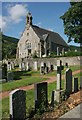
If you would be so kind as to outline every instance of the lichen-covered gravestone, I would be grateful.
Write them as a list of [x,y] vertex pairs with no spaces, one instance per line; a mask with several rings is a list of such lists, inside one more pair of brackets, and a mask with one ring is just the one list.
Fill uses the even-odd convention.
[[66,79],[65,84],[66,91],[66,95],[69,96],[72,92],[72,70],[68,68],[66,71],[66,77],[65,75]]
[[13,91],[10,93],[10,120],[25,120],[26,114],[26,92],[22,90],[17,89]]
[[38,108],[41,112],[44,111],[44,110],[47,106],[48,102],[47,93],[47,82],[41,82],[43,83],[38,83],[34,85],[35,91],[35,110],[36,112]]

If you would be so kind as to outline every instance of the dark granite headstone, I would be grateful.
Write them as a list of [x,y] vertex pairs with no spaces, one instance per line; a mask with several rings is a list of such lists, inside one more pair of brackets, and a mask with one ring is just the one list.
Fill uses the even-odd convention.
[[35,84],[35,110],[36,112],[38,108],[40,111],[44,111],[44,110],[47,106],[48,101],[47,94],[47,82],[41,82],[43,83],[39,83]]
[[26,92],[25,91],[16,89],[17,90],[12,91],[10,94],[10,120],[25,120],[26,114]]

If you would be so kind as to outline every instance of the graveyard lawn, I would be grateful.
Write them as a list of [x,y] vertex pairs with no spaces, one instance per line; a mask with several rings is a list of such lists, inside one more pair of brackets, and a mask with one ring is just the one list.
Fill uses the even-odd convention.
[[18,80],[10,82],[4,83],[2,85],[2,91],[8,91],[16,89],[16,88],[26,86],[31,85],[35,83],[44,81],[48,79],[49,78],[36,77],[28,77],[21,80]]
[[[26,97],[26,111],[27,111],[27,115],[31,112],[32,108],[34,108],[34,89],[28,91],[26,91],[26,95],[27,97]],[[2,99],[2,115],[3,115],[3,118],[8,118],[9,117],[9,97]],[[48,84],[48,101],[50,101],[51,100],[51,92],[52,92],[52,90],[56,90],[56,82],[50,83],[50,84]],[[81,74],[79,73],[79,74],[77,74],[72,77],[74,77],[77,76],[79,80],[79,87],[80,87],[80,76]],[[62,87],[64,89],[64,80],[62,80]],[[77,99],[78,97],[76,97]],[[1,102],[1,99],[0,102]],[[77,95],[78,96],[78,95]],[[49,113],[48,114],[49,114]]]
[[[44,75],[40,75],[40,72],[38,71],[13,71],[14,73],[14,80],[11,82],[3,83],[2,86],[2,91],[9,91],[15,89],[19,87],[25,86],[33,84],[37,82],[41,82],[47,80],[49,75],[49,77],[52,76],[56,76],[57,72],[58,71],[54,71]],[[80,66],[70,66],[69,68],[73,69],[71,70],[74,71],[81,69],[80,68]],[[62,74],[64,74],[66,69],[65,67],[64,70],[63,69]],[[47,78],[44,77],[45,75],[46,77]]]

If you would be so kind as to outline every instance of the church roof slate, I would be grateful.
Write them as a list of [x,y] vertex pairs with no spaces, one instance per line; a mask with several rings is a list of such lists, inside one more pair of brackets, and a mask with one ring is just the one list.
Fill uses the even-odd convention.
[[47,35],[48,35],[48,39],[51,40],[53,41],[51,42],[53,42],[60,45],[67,47],[70,47],[68,45],[64,40],[58,33],[44,29],[34,25],[32,25],[32,27],[35,32],[41,40],[44,40],[44,36]]

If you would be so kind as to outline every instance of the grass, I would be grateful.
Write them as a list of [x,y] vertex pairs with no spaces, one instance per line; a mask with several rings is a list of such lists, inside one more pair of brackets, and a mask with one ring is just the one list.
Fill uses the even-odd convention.
[[[33,106],[34,108],[34,89],[27,91],[26,92],[26,110],[28,114],[28,110],[32,108]],[[2,113],[4,118],[8,118],[9,116],[9,98],[7,97],[8,98],[4,98],[2,101],[3,108],[2,109]],[[56,82],[54,82],[49,84],[48,85],[48,101],[52,100],[51,99],[51,95],[52,91],[56,89]],[[79,80],[79,88],[80,86],[80,76],[82,73],[80,74],[80,73],[72,76],[75,77],[77,76]],[[64,82],[66,81],[62,80],[62,87],[64,90]]]
[[35,77],[26,77],[28,78],[24,78],[23,80],[18,80],[10,82],[4,83],[2,85],[2,91],[6,91],[13,90],[19,87],[31,85],[38,82],[41,82],[47,79],[48,78]]

